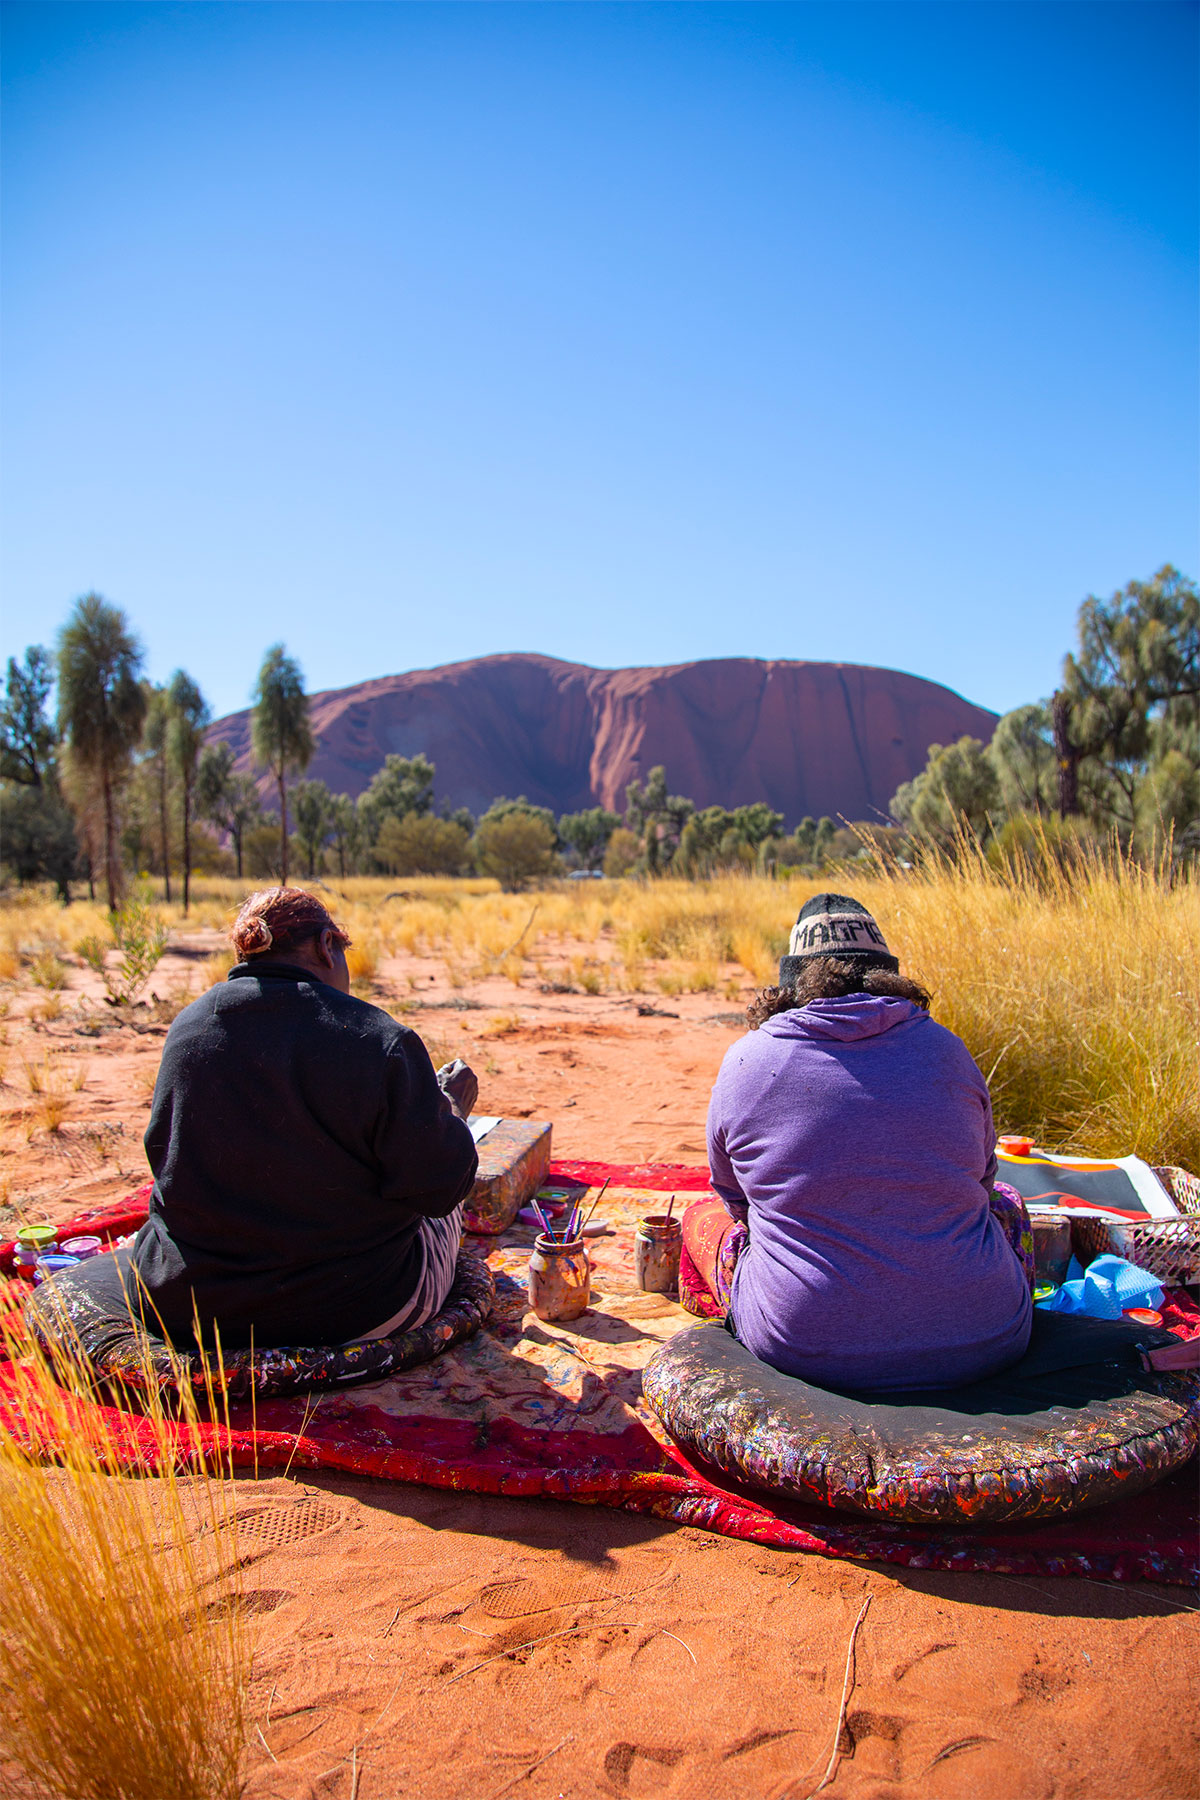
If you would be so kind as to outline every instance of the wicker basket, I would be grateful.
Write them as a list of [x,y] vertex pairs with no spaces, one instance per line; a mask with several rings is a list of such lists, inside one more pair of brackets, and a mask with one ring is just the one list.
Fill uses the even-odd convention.
[[1180,1285],[1200,1278],[1200,1178],[1176,1167],[1157,1167],[1153,1170],[1184,1216],[1177,1218],[1119,1225],[1079,1218],[1072,1220],[1072,1247],[1082,1266],[1086,1267],[1094,1257],[1106,1253],[1117,1254],[1154,1276],[1165,1285]]

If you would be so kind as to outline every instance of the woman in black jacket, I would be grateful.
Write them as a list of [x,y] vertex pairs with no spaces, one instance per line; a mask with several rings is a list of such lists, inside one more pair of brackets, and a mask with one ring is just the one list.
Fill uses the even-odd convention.
[[[166,1039],[144,1145],[155,1181],[149,1216],[132,1249],[132,1266],[168,1337],[182,1348],[192,1343],[194,1318],[207,1341],[217,1329],[223,1346],[338,1345],[416,1327],[442,1308],[451,1283],[461,1235],[463,1202],[472,1190],[478,1159],[466,1118],[477,1095],[477,1079],[462,1062],[435,1073],[422,1039],[381,1010],[352,996],[345,954],[350,939],[315,896],[292,887],[256,892],[243,905],[230,935],[240,961],[228,977],[178,1015]],[[84,1265],[67,1276],[81,1278],[96,1265]]]

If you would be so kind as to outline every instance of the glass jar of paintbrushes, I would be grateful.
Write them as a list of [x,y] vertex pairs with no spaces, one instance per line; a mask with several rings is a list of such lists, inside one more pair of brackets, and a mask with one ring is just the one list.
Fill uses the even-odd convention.
[[528,1292],[530,1304],[539,1319],[549,1322],[566,1322],[577,1318],[587,1309],[590,1299],[590,1263],[583,1237],[585,1221],[577,1204],[572,1206],[563,1225],[557,1231],[536,1199],[533,1204],[541,1225],[528,1266]]

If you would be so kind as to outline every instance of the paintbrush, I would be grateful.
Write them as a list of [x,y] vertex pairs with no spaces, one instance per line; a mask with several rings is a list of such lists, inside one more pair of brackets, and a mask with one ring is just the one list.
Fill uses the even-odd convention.
[[586,1216],[583,1220],[580,1229],[585,1229],[592,1217],[600,1200],[606,1190],[611,1178],[606,1178],[590,1207]]
[[544,1233],[553,1240],[554,1234],[552,1227],[546,1215],[535,1199],[532,1202],[533,1209],[536,1213],[541,1223]]
[[665,1223],[669,1226],[676,1197],[674,1192],[670,1197]]

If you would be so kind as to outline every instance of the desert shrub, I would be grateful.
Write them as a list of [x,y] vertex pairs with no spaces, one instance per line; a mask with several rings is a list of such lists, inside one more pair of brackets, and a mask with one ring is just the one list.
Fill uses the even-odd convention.
[[463,826],[453,821],[416,813],[410,813],[401,818],[390,814],[384,820],[372,851],[377,861],[397,875],[433,874],[458,875],[467,867],[469,835]]
[[498,816],[485,816],[478,826],[473,844],[474,860],[479,871],[496,879],[505,891],[518,892],[533,882],[547,877],[553,872],[555,835],[553,827],[535,813],[513,810]]
[[[95,933],[81,939],[76,946],[77,954],[102,978],[110,1004],[117,1006],[129,1005],[141,991],[165,951],[168,939],[167,927],[155,911],[144,891],[138,891],[129,896],[118,912],[111,916],[111,946]],[[112,948],[119,953],[115,967],[108,960]]]
[[[0,1349],[10,1360],[13,1392],[0,1423],[0,1641],[0,1750],[21,1768],[37,1793],[79,1800],[236,1800],[244,1739],[250,1655],[240,1606],[235,1524],[228,1471],[180,1473],[171,1439],[177,1428],[152,1396],[148,1404],[146,1468],[158,1471],[156,1480],[112,1474],[122,1461],[110,1439],[112,1414],[92,1412],[85,1428],[65,1383],[73,1378],[66,1361],[54,1368],[11,1326]],[[39,1438],[53,1445],[59,1468],[41,1466]]]

